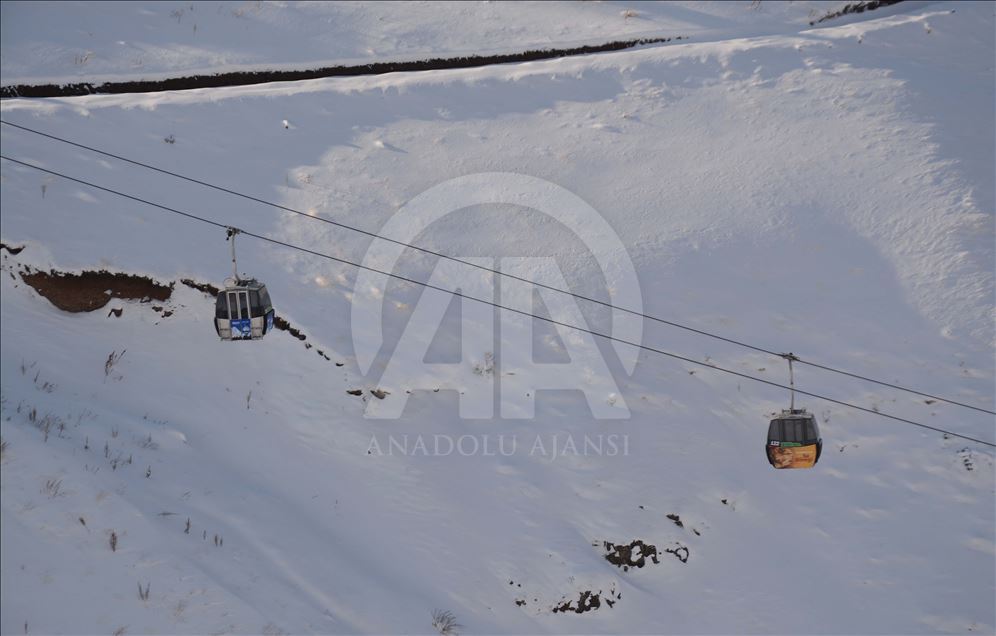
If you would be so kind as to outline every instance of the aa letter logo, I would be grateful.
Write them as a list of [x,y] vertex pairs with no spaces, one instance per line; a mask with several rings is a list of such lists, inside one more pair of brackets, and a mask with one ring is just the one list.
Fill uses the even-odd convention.
[[[595,419],[621,419],[630,415],[602,352],[614,351],[625,374],[633,374],[639,349],[623,343],[595,338],[579,304],[589,304],[557,290],[570,290],[556,259],[551,256],[520,256],[496,254],[492,257],[450,255],[464,262],[439,258],[428,282],[433,288],[424,289],[396,343],[384,341],[383,317],[389,276],[362,269],[355,282],[351,316],[353,343],[360,372],[367,374],[379,356],[386,356],[379,385],[395,389],[389,399],[367,404],[366,417],[393,419],[401,417],[410,393],[419,390],[458,390],[461,418],[493,418],[497,401],[501,418],[526,419],[534,417],[537,392],[548,390],[581,390]],[[393,273],[405,249],[402,243],[413,243],[432,224],[481,205],[512,204],[542,213],[566,228],[586,246],[608,285],[603,301],[642,313],[642,297],[635,269],[623,244],[607,222],[587,202],[559,186],[537,178],[513,173],[482,173],[451,179],[416,196],[388,221],[379,234],[388,240],[375,239],[364,256],[363,266]],[[461,357],[458,362],[424,362],[454,295],[439,289],[456,291],[460,305]],[[550,320],[584,330],[553,325],[570,361],[538,363],[534,357],[534,325],[551,325],[528,315],[537,313],[534,298],[540,298]],[[611,314],[611,336],[633,343],[641,343],[643,324],[640,315],[602,308]]]

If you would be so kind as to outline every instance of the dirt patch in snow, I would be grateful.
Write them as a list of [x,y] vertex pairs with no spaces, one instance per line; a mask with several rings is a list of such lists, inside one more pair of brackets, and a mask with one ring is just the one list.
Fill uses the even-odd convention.
[[221,289],[209,283],[202,283],[189,279],[181,279],[181,283],[189,287],[209,295],[215,297],[219,294]]
[[[30,266],[17,265],[22,280],[58,308],[72,313],[89,312],[102,308],[113,298],[138,300],[142,302],[165,301],[171,297],[176,282],[165,284],[154,281],[149,277],[105,271],[85,271],[79,274],[50,271],[33,270]],[[222,290],[212,284],[185,278],[179,282],[214,299]],[[305,341],[308,336],[280,316],[274,316],[274,329],[285,331],[300,341]],[[172,316],[176,310],[153,304],[152,309],[164,318]],[[16,256],[24,247],[11,247],[3,243],[1,248]],[[124,313],[121,308],[110,310],[108,317],[119,317]],[[317,354],[327,361],[333,361],[323,350],[316,349]],[[305,342],[305,347],[311,350],[312,344]],[[336,366],[344,366],[343,362],[335,362]],[[15,278],[14,273],[10,271],[11,278]],[[383,396],[389,395],[385,390]]]
[[686,40],[685,36],[634,39],[560,49],[551,48],[496,55],[477,55],[409,61],[372,63],[352,66],[335,66],[301,70],[268,70],[201,75],[155,80],[109,82],[97,85],[90,83],[31,85],[11,85],[0,87],[0,98],[79,96],[93,94],[143,93],[229,86],[240,86],[282,81],[298,81],[329,77],[375,75],[390,73],[478,67],[489,65],[525,62],[623,50],[644,45],[661,44]]
[[828,12],[819,19],[809,22],[810,26],[814,26],[825,21],[851,14],[857,14],[897,4],[904,0],[871,0],[869,1],[857,2],[845,5],[842,9]]
[[675,542],[674,547],[666,548],[660,552],[656,546],[637,539],[628,544],[619,545],[606,541],[602,542],[606,552],[603,557],[609,562],[626,571],[632,568],[644,568],[648,563],[660,564],[660,556],[664,554],[670,554],[683,563],[687,563],[691,551],[685,546]]
[[674,555],[677,559],[683,563],[687,563],[690,555],[689,549],[685,546],[676,543],[674,548],[665,548],[664,552]]
[[16,255],[20,253],[26,246],[11,246],[4,243],[0,242],[0,250],[5,250],[12,255]]
[[553,608],[553,613],[570,612],[580,614],[597,609],[601,606],[600,594],[584,591],[579,593],[579,597],[577,601],[565,601]]
[[[299,330],[291,325],[287,320],[279,316],[274,316],[274,326],[276,329],[286,331],[299,340],[303,341],[307,339],[307,336]],[[323,357],[327,357],[320,352],[319,352]],[[310,349],[310,344],[306,346]]]
[[607,541],[602,543],[606,551],[604,558],[611,563],[627,571],[632,567],[641,568],[645,566],[648,558],[655,564],[659,564],[659,554],[655,545],[647,544],[641,540],[636,539],[627,545],[617,545]]
[[113,298],[134,299],[147,302],[153,300],[165,301],[171,297],[173,285],[160,284],[147,277],[104,271],[87,271],[77,274],[28,270],[20,273],[22,280],[58,308],[73,313],[93,311],[103,307]]

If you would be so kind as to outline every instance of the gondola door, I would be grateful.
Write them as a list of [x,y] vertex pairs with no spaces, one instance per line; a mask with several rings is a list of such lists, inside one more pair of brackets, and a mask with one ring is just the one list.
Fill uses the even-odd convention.
[[227,292],[227,298],[232,338],[233,340],[242,339],[251,339],[252,335],[251,328],[251,320],[249,300],[247,290],[232,290]]

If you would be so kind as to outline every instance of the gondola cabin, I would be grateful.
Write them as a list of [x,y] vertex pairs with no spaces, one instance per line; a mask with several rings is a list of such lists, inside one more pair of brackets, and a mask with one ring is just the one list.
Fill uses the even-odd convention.
[[766,453],[770,464],[776,468],[812,468],[818,462],[822,449],[822,441],[815,416],[804,409],[787,409],[770,421],[766,447]]
[[255,279],[227,279],[225,289],[217,295],[215,325],[217,333],[222,340],[256,340],[261,339],[274,328],[274,312],[266,286]]

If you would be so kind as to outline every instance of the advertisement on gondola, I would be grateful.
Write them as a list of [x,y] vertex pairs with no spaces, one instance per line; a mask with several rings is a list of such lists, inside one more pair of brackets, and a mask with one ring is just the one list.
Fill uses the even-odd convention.
[[797,444],[772,442],[768,447],[768,453],[772,463],[775,468],[810,468],[815,465],[817,452],[817,446],[814,444],[803,446]]
[[230,320],[231,327],[232,339],[251,339],[251,319]]

